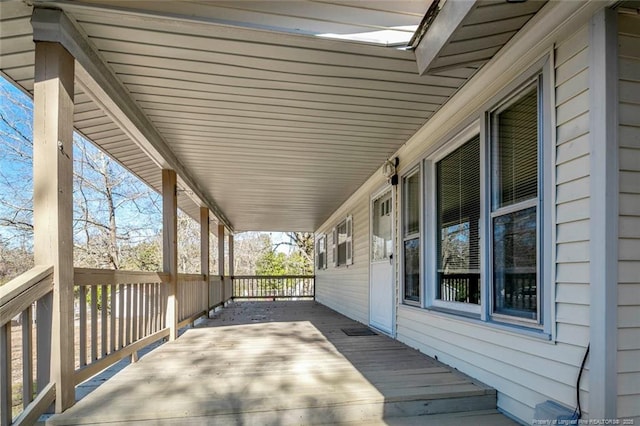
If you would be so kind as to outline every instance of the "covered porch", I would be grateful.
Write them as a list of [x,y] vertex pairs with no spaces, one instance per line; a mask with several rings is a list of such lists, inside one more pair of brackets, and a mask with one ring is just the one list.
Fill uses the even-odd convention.
[[[435,40],[430,51],[418,36],[409,50],[317,37],[327,23],[362,31],[410,25],[426,27],[443,1],[380,2],[377,8],[362,7],[359,3],[306,2],[285,19],[276,2],[246,2],[244,11],[220,2],[179,2],[184,11],[171,2],[58,1],[2,2],[2,74],[34,99],[34,269],[2,287],[0,324],[0,425],[32,424],[45,412],[55,411],[50,424],[112,423],[253,424],[384,422],[425,424],[427,414],[434,424],[458,424],[471,416],[474,424],[509,424],[508,419],[496,413],[496,392],[385,336],[347,336],[341,329],[363,327],[313,302],[233,303],[238,298],[314,297],[303,277],[277,278],[292,280],[278,289],[295,289],[303,292],[266,294],[241,286],[257,278],[233,276],[233,234],[242,231],[316,231],[356,190],[396,162],[394,156],[433,117],[444,120],[438,112],[545,3],[532,1],[516,7],[505,2],[469,2],[465,10],[451,10],[450,26],[474,31],[474,43],[461,40],[452,51],[446,42]],[[163,271],[135,272],[73,268],[73,158],[72,133],[76,129],[163,196]],[[201,223],[201,273],[179,274],[177,264],[177,207]],[[165,338],[169,341],[118,374],[75,406],[75,387],[124,357],[137,361],[139,350]],[[16,414],[12,406],[11,319],[18,315],[22,317],[22,404]],[[209,271],[209,233],[218,235],[219,271]],[[178,330],[219,307],[226,308],[179,336]],[[503,21],[496,30],[495,13]]]
[[92,424],[229,424],[258,425],[303,424],[413,424],[454,425],[466,422],[481,425],[506,425],[514,423],[495,410],[496,391],[382,334],[358,335],[363,326],[313,301],[234,302],[185,332],[177,340],[164,344],[124,369],[62,414],[55,415],[46,422],[51,425]]

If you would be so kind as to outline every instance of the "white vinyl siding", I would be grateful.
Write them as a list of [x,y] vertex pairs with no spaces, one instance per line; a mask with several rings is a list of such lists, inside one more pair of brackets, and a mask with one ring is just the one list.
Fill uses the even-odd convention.
[[636,423],[640,422],[640,17],[620,14],[618,23],[619,41],[619,135],[619,190],[618,305],[618,384],[617,415],[622,418],[635,418]]
[[[369,320],[369,194],[363,194],[347,203],[327,222],[317,231],[327,233],[327,247],[333,247],[335,238],[332,230],[348,216],[351,217],[352,229],[352,236],[351,241],[353,252],[352,264],[338,267],[333,266],[321,271],[317,271],[315,280],[317,301],[361,323],[368,324]],[[329,260],[328,265],[336,263],[332,254],[333,258]]]
[[[555,70],[555,108],[556,141],[555,153],[551,153],[556,163],[555,176],[556,268],[555,301],[552,311],[555,315],[555,342],[547,342],[503,328],[485,325],[449,315],[439,314],[408,306],[400,306],[398,310],[398,339],[498,389],[498,407],[527,422],[533,418],[534,405],[550,398],[570,407],[575,407],[575,382],[589,337],[589,174],[588,29],[586,24],[572,35],[557,42],[554,52]],[[584,415],[588,417],[588,376],[583,373],[581,400]],[[554,176],[551,170],[542,170],[548,180]]]

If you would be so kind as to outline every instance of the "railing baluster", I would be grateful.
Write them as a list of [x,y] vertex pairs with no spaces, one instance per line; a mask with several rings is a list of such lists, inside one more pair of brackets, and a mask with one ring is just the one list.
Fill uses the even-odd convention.
[[87,303],[86,286],[80,286],[79,289],[79,365],[83,366],[87,365],[87,329],[86,331],[87,323]]
[[94,284],[91,288],[91,313],[90,311],[91,319],[91,360],[93,361],[98,359],[97,344],[97,321],[98,317],[97,312],[97,291],[98,287]]
[[119,313],[118,324],[119,324],[118,329],[119,341],[118,339],[119,348],[124,348],[125,344],[124,321],[124,306],[125,286],[119,283],[118,288],[118,298],[119,302],[118,307],[118,315]]
[[139,288],[139,284],[135,283],[137,284],[132,284],[132,316],[131,320],[132,322],[131,329],[132,327],[131,339],[131,343],[135,342],[138,338],[137,331],[138,333],[138,310]]
[[116,307],[116,287],[115,283],[110,285],[109,304],[110,332],[110,352],[112,353],[117,350],[116,335],[116,317],[115,313]]
[[0,326],[0,358],[2,361],[0,364],[0,426],[9,426],[12,422],[12,382],[11,347],[11,320],[7,324]]
[[22,374],[23,380],[23,411],[33,399],[33,346],[32,342],[33,336],[32,332],[33,322],[33,309],[31,304],[21,315],[22,329],[22,358],[23,370]]
[[108,327],[107,308],[107,298],[108,286],[104,285],[101,288],[101,351],[101,355],[105,357],[108,353],[108,346],[107,342],[108,336],[107,325]]

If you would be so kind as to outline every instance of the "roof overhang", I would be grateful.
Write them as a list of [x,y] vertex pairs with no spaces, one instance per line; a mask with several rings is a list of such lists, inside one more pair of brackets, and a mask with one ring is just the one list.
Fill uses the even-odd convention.
[[515,34],[532,17],[544,6],[547,0],[512,1],[504,0],[441,0],[429,10],[433,15],[423,21],[423,27],[418,29],[419,39],[414,41],[414,47],[420,75],[468,66],[482,66],[492,58]]

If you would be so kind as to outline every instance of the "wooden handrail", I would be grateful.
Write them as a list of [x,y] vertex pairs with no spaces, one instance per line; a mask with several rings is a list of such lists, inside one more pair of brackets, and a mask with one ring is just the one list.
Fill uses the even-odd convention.
[[280,279],[310,279],[315,278],[315,275],[235,275],[230,278],[235,279],[273,279],[271,278]]
[[166,283],[170,282],[170,274],[162,272],[147,272],[135,271],[113,270],[86,268],[74,268],[74,284],[80,286],[95,285],[99,284],[102,285],[125,284],[159,282]]
[[205,275],[201,274],[191,274],[182,273],[178,274],[178,280],[189,281],[205,281]]
[[53,284],[52,280],[53,266],[48,265],[46,266],[36,266],[0,287],[0,324],[3,325],[7,323],[14,317],[24,311],[26,308],[46,294],[53,290]]

